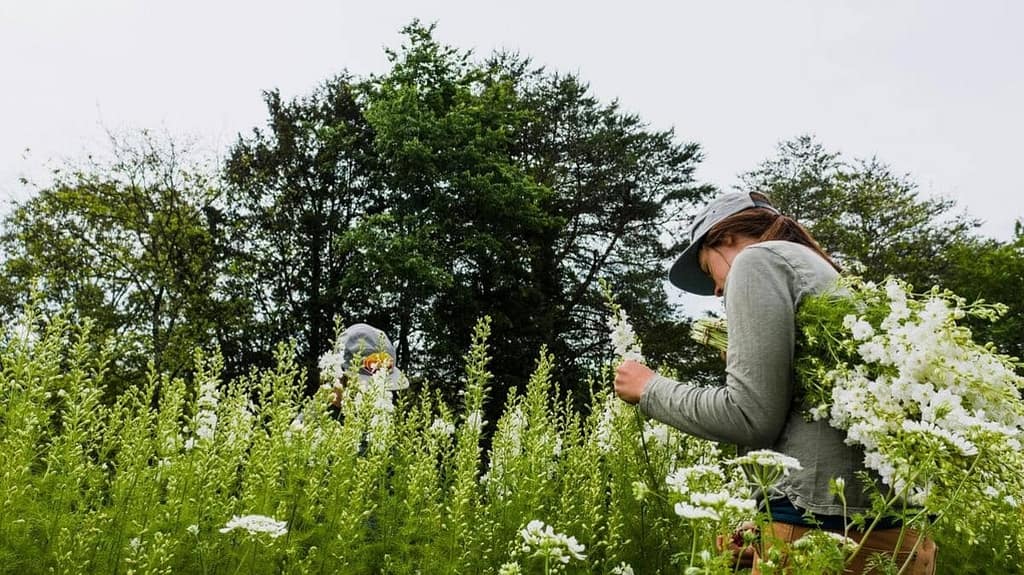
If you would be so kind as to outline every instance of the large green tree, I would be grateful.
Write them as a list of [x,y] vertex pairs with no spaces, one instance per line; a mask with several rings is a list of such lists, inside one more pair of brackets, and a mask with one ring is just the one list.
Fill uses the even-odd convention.
[[276,93],[268,93],[269,127],[238,140],[227,167],[232,196],[227,220],[234,222],[234,284],[252,302],[259,322],[252,333],[268,342],[296,337],[315,383],[315,360],[327,348],[332,317],[376,323],[396,340],[400,363],[439,382],[454,382],[475,321],[482,315],[492,316],[494,368],[499,388],[523,383],[542,344],[558,354],[563,380],[574,385],[607,354],[606,310],[597,288],[598,279],[607,279],[644,332],[660,333],[651,348],[668,355],[680,348],[663,335],[686,332],[675,324],[662,287],[667,258],[666,231],[681,221],[683,212],[711,191],[693,182],[700,149],[694,144],[680,144],[671,131],[651,131],[637,116],[623,112],[616,103],[602,104],[577,77],[549,73],[518,57],[499,54],[483,62],[435,40],[432,28],[415,22],[404,29],[406,43],[388,53],[391,64],[387,73],[356,81],[346,75],[332,80],[311,96],[284,103]]
[[551,192],[528,177],[511,153],[514,137],[530,119],[508,81],[470,60],[470,55],[442,45],[433,38],[432,29],[415,24],[406,28],[408,44],[390,54],[393,64],[390,73],[376,80],[367,113],[374,127],[384,182],[391,196],[389,219],[376,229],[379,245],[388,252],[378,259],[388,268],[404,267],[404,284],[382,278],[377,284],[393,288],[394,316],[401,341],[414,331],[424,334],[417,364],[430,378],[448,382],[458,375],[461,355],[468,345],[472,326],[481,315],[492,317],[492,344],[495,360],[492,364],[502,385],[519,382],[531,369],[542,340],[533,335],[543,309],[531,257],[555,224],[543,201]]
[[240,137],[231,150],[224,170],[229,198],[222,216],[229,231],[228,256],[232,270],[226,286],[251,308],[250,324],[237,345],[242,362],[249,365],[269,365],[276,343],[295,340],[302,365],[308,369],[310,390],[317,386],[317,358],[326,350],[334,334],[334,318],[350,316],[345,305],[351,299],[341,291],[355,252],[347,248],[344,238],[362,219],[380,212],[387,199],[374,181],[373,132],[364,117],[358,83],[344,74],[327,82],[307,97],[285,102],[278,91],[266,92],[267,125]]
[[848,161],[838,153],[829,151],[811,136],[803,136],[779,144],[778,154],[742,177],[742,189],[767,193],[783,212],[793,216],[810,229],[821,245],[844,265],[853,266],[868,279],[879,279],[889,275],[901,276],[922,290],[940,281],[949,272],[951,263],[945,256],[953,247],[970,241],[978,223],[957,210],[953,200],[920,196],[916,185],[908,176],[895,173],[890,167],[875,159]]
[[686,330],[675,320],[663,287],[665,264],[670,255],[665,233],[679,224],[685,211],[712,191],[696,183],[692,174],[700,158],[697,144],[679,143],[673,131],[651,131],[638,116],[623,112],[616,102],[602,104],[577,77],[550,73],[515,55],[496,54],[481,64],[471,63],[469,55],[438,44],[430,29],[414,24],[406,29],[410,44],[393,54],[392,73],[379,79],[368,110],[389,188],[400,192],[394,203],[397,238],[415,237],[434,249],[439,259],[417,258],[418,262],[432,261],[439,290],[405,301],[404,313],[425,305],[425,371],[443,382],[457,375],[458,357],[466,347],[471,325],[480,314],[493,317],[494,371],[501,386],[523,384],[542,344],[557,355],[560,380],[581,392],[587,374],[609,357],[607,313],[597,282],[607,279],[620,302],[631,312],[655,359],[664,359],[687,346]]
[[94,322],[94,336],[108,339],[117,347],[111,380],[122,383],[140,378],[150,362],[160,372],[176,375],[189,371],[194,347],[218,345],[232,332],[226,320],[236,315],[229,300],[218,298],[216,285],[222,271],[217,258],[213,222],[209,216],[219,194],[208,171],[182,143],[142,132],[112,137],[109,158],[88,160],[82,165],[66,165],[56,172],[53,183],[38,190],[32,199],[16,206],[4,221],[4,234],[0,239],[5,253],[2,307],[6,319],[16,315],[29,300],[51,310],[68,309],[78,317]]
[[998,302],[1007,306],[1007,313],[995,323],[976,321],[970,325],[979,341],[995,343],[1001,352],[1019,358],[1024,358],[1024,339],[1020,338],[1024,330],[1024,292],[1020,288],[1024,283],[1024,224],[1018,221],[1013,239],[1007,242],[981,238],[955,246],[943,257],[951,263],[951,269],[944,279],[943,286],[972,301],[981,299],[990,302]]
[[695,352],[688,337],[688,323],[681,320],[670,305],[665,288],[666,267],[676,249],[671,242],[688,211],[708,197],[714,189],[696,182],[693,174],[701,158],[698,144],[680,141],[672,130],[651,130],[639,116],[623,111],[617,102],[601,102],[578,76],[546,72],[515,56],[504,54],[492,58],[492,65],[513,80],[531,119],[517,136],[515,155],[530,177],[551,191],[543,204],[557,223],[532,256],[532,263],[537,271],[545,305],[546,342],[565,359],[563,367],[577,382],[609,356],[605,305],[597,281],[606,280],[619,303],[629,312],[653,362],[686,367]]
[[976,321],[970,324],[979,340],[994,342],[1002,352],[1018,357],[1024,352],[1019,334],[1024,327],[1024,305],[1018,288],[1024,276],[1024,233],[1019,224],[1014,239],[1006,243],[976,235],[978,222],[957,211],[953,200],[921,197],[908,176],[895,174],[892,169],[876,159],[849,162],[808,135],[780,143],[778,155],[743,176],[743,190],[766,192],[783,212],[793,216],[810,229],[826,251],[864,277],[877,281],[891,275],[903,278],[922,291],[936,285],[951,290],[968,299],[1004,303],[1009,308],[1004,318],[995,323]]

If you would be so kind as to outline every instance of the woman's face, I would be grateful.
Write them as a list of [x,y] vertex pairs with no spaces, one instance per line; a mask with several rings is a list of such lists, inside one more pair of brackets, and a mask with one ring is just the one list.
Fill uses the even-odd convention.
[[715,286],[714,291],[715,296],[721,297],[724,292],[725,281],[731,264],[731,259],[727,261],[719,247],[705,247],[700,250],[698,257],[701,270],[713,280]]
[[732,241],[712,247],[703,247],[698,254],[698,258],[702,271],[714,281],[715,287],[715,295],[719,297],[723,296],[727,276],[730,270],[732,262],[742,249],[757,242],[750,238],[743,238],[739,241]]

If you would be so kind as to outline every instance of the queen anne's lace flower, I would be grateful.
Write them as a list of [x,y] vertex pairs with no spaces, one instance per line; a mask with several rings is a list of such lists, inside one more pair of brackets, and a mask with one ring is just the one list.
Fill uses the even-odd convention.
[[270,517],[259,515],[248,515],[244,516],[234,516],[227,523],[225,527],[220,529],[220,533],[227,533],[236,529],[243,530],[250,534],[259,534],[264,533],[273,538],[277,538],[287,533],[287,522],[283,521],[278,521]]
[[763,449],[748,452],[744,455],[731,460],[730,463],[741,465],[755,465],[765,467],[775,467],[782,468],[787,474],[789,470],[801,470],[802,466],[796,458],[777,452],[771,450]]
[[567,564],[571,559],[582,560],[586,557],[583,552],[586,548],[573,537],[554,532],[554,528],[540,520],[532,520],[520,531],[520,535],[523,540],[521,551],[533,557],[544,557],[562,564]]

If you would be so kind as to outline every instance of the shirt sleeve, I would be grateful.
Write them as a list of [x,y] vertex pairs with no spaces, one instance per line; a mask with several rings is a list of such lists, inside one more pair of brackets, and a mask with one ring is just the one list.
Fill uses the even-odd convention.
[[753,246],[740,252],[733,262],[726,284],[726,312],[728,320],[728,343],[725,385],[708,387],[683,383],[658,375],[648,382],[640,399],[640,408],[649,416],[693,435],[716,441],[732,443],[752,448],[761,448],[773,445],[784,427],[791,407],[793,388],[792,366],[795,335],[795,271],[786,259],[771,249]]

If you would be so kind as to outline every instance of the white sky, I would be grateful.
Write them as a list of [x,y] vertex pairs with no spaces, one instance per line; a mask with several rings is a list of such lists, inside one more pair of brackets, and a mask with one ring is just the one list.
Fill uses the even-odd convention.
[[400,28],[414,18],[437,23],[438,40],[483,56],[498,48],[517,50],[553,70],[577,72],[603,101],[615,98],[658,130],[674,126],[680,139],[701,143],[706,156],[697,176],[724,189],[735,185],[738,175],[773,155],[777,142],[808,132],[849,158],[877,156],[920,184],[923,193],[952,197],[971,215],[986,221],[981,233],[1003,240],[1011,238],[1014,220],[1024,217],[1024,188],[1019,171],[1024,145],[1024,3],[1013,1],[853,1],[813,0],[571,2],[523,0],[517,2],[453,1],[175,0],[0,0],[0,201],[25,198],[18,176],[41,179],[47,164],[106,150],[103,129],[151,128],[200,139],[209,150],[223,152],[239,132],[262,125],[266,115],[260,91],[278,87],[287,98],[306,94],[322,81],[344,69],[361,76],[388,70],[383,48],[401,45]]

